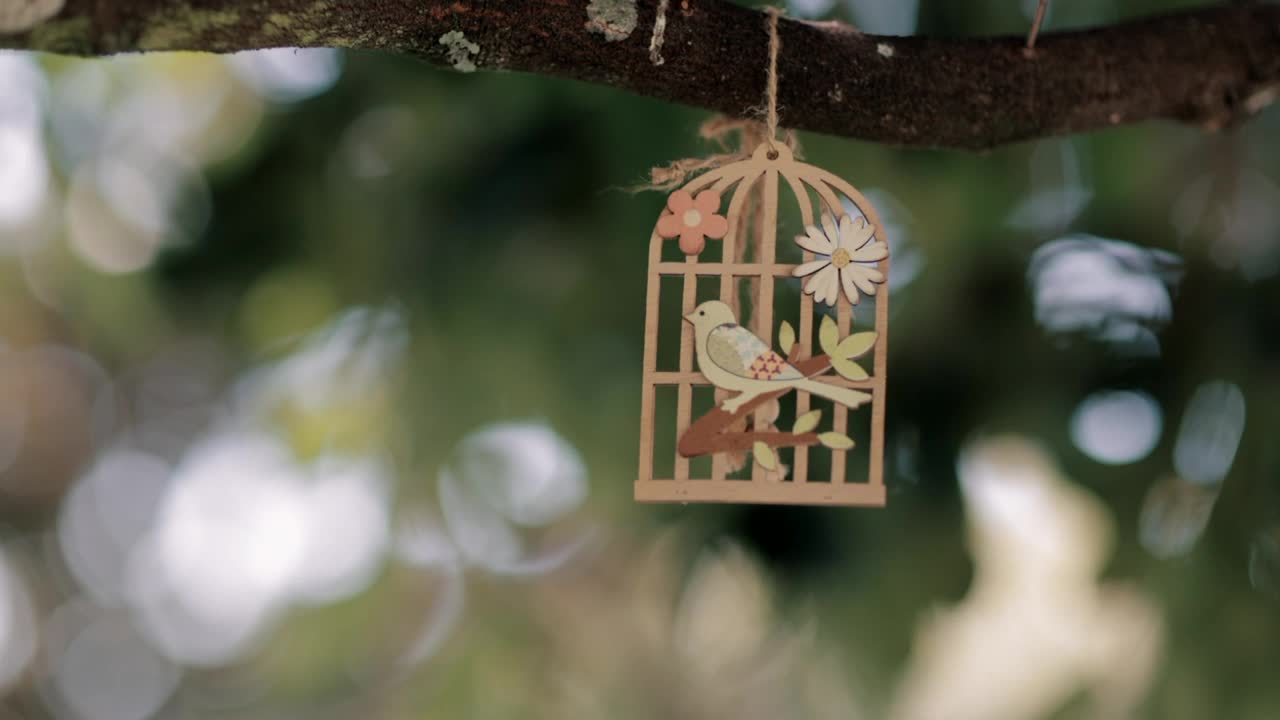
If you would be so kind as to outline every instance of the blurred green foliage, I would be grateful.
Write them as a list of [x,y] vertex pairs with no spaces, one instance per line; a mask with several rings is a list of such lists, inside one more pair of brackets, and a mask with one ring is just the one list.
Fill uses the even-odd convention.
[[[629,501],[636,459],[647,242],[665,197],[627,192],[656,164],[714,151],[695,139],[705,114],[604,88],[513,74],[454,75],[390,57],[352,53],[332,90],[290,106],[273,106],[245,145],[207,168],[212,210],[208,226],[183,245],[166,248],[145,272],[110,277],[71,262],[62,275],[68,301],[58,312],[40,309],[14,268],[3,269],[0,333],[16,348],[30,325],[58,326],[29,334],[77,342],[113,372],[133,366],[176,337],[201,334],[220,341],[233,373],[280,356],[286,340],[319,328],[343,307],[387,304],[403,309],[411,341],[399,391],[347,424],[386,446],[400,469],[398,504],[432,497],[436,470],[465,436],[495,421],[544,418],[582,452],[591,477],[589,513],[617,538],[609,560],[623,571],[663,526],[679,524],[689,565],[697,548],[729,535],[761,557],[787,612],[814,606],[824,641],[852,660],[855,691],[879,707],[907,656],[920,614],[963,598],[973,577],[955,468],[959,450],[975,435],[1013,431],[1045,442],[1068,476],[1102,500],[1118,526],[1116,551],[1104,574],[1139,586],[1165,613],[1167,652],[1144,711],[1151,718],[1265,718],[1280,712],[1280,600],[1250,577],[1250,557],[1259,535],[1274,527],[1280,507],[1280,453],[1271,435],[1280,422],[1280,274],[1247,278],[1240,262],[1213,258],[1212,246],[1232,239],[1218,219],[1235,211],[1228,195],[1189,233],[1173,222],[1190,186],[1206,176],[1228,185],[1244,171],[1280,184],[1280,113],[1272,108],[1246,126],[1216,136],[1162,122],[1007,147],[983,154],[901,149],[802,134],[807,159],[891,200],[905,213],[896,221],[926,264],[893,299],[889,402],[889,507],[883,511],[729,506],[637,506]],[[1135,356],[1079,334],[1053,334],[1037,323],[1027,263],[1042,244],[1075,232],[1175,252],[1185,263],[1158,355]],[[360,717],[529,717],[543,692],[548,629],[525,621],[536,598],[507,581],[477,581],[459,632],[419,672],[422,681]],[[1170,473],[1179,419],[1196,387],[1218,377],[1239,385],[1249,404],[1244,437],[1205,534],[1186,556],[1161,560],[1140,545],[1139,518],[1150,486]],[[407,617],[425,601],[403,594],[431,583],[390,570],[372,588],[350,603],[294,614],[255,669],[284,704],[325,707],[351,683],[344,669],[384,635],[407,631],[375,620]],[[1100,465],[1073,444],[1069,418],[1086,394],[1106,388],[1142,389],[1160,402],[1166,422],[1155,451],[1131,465]],[[1058,227],[1014,227],[1008,217],[1046,181],[1033,168],[1033,155],[1046,147],[1073,155],[1089,200]],[[1024,21],[1004,3],[924,4],[919,30],[950,35],[1022,31]],[[1113,20],[1121,10],[1096,2],[1062,6],[1062,25]],[[1272,223],[1271,243],[1280,245],[1280,209],[1238,218],[1238,223]],[[1180,4],[1155,0],[1123,7],[1129,16]],[[12,527],[32,527],[26,507],[2,515]],[[286,418],[304,448],[319,442]],[[605,612],[584,595],[581,613]],[[357,172],[370,160],[382,163],[376,173]],[[54,74],[68,61],[47,59]],[[554,575],[540,583],[572,585]]]

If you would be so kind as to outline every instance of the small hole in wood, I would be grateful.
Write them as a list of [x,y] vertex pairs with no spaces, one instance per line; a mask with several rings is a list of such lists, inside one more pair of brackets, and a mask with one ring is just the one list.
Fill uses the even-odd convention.
[[778,150],[771,149],[766,153],[766,157],[771,160],[776,160],[779,156]]

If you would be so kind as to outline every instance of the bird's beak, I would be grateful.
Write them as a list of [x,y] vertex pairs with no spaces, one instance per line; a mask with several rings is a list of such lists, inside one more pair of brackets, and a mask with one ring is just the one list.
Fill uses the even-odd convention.
[[693,324],[693,314],[691,311],[691,313],[684,315],[683,318],[686,322]]

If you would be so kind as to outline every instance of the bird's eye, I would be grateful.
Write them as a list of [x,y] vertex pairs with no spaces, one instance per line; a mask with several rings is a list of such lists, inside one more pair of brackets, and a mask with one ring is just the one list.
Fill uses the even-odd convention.
[[701,316],[705,316],[705,311],[699,311],[699,315]]

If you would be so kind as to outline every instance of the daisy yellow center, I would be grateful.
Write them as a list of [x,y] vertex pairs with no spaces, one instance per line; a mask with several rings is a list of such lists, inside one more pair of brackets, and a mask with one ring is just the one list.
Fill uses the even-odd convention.
[[690,209],[683,214],[683,222],[686,227],[696,227],[702,224],[702,214],[696,209]]
[[852,261],[849,252],[843,248],[838,248],[831,254],[831,264],[837,269],[841,269],[848,265]]

